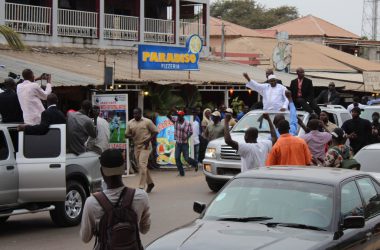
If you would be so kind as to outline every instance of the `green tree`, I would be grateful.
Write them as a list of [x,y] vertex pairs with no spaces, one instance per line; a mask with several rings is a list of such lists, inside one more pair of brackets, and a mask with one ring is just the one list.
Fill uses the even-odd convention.
[[0,35],[2,35],[6,40],[9,46],[13,49],[18,49],[20,50],[25,48],[23,47],[25,47],[18,34],[12,29],[4,25],[0,25]]
[[296,7],[288,6],[283,6],[269,9],[253,0],[218,0],[212,4],[210,10],[211,16],[218,17],[222,17],[222,19],[250,28],[255,29],[264,29],[269,28],[282,23],[295,19],[299,17],[298,11]]

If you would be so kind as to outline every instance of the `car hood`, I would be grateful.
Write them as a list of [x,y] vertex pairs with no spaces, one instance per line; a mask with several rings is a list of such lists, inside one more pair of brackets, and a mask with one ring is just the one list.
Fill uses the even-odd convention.
[[242,223],[234,222],[208,221],[198,220],[193,223],[168,233],[150,244],[146,249],[149,250],[172,250],[176,249],[185,250],[200,250],[207,249],[229,250],[233,249],[246,250],[254,250],[258,249],[263,250],[294,249],[300,250],[307,249],[318,249],[326,243],[332,240],[332,234],[327,232],[314,231],[310,230],[281,227],[270,228],[265,225],[255,222]]
[[[222,145],[226,145],[224,138],[225,137],[221,137],[221,138],[216,139],[209,142],[208,147],[211,148],[216,148],[221,146]],[[245,137],[245,133],[241,132],[243,133],[231,133],[231,138],[235,141],[239,143],[243,143],[245,142],[244,135]],[[258,141],[263,140],[270,140],[270,135],[271,134],[267,133],[260,132],[258,136]]]

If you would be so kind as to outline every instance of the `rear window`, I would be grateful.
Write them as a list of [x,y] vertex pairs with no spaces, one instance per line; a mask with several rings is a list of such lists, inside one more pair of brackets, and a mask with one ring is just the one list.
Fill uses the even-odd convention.
[[59,156],[61,152],[61,133],[59,129],[50,129],[48,133],[44,135],[24,135],[24,156],[27,158],[55,158]]
[[366,119],[370,121],[372,121],[372,115],[375,111],[376,112],[380,113],[380,105],[379,107],[367,108],[363,110],[361,114],[361,118]]

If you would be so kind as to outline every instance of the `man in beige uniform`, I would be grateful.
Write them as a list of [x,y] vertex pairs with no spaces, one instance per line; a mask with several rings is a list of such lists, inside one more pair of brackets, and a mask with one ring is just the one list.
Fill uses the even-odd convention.
[[134,148],[135,156],[139,169],[140,177],[139,188],[144,189],[146,183],[147,185],[147,193],[151,192],[154,186],[153,180],[152,180],[149,169],[147,168],[149,156],[152,150],[152,146],[151,142],[158,133],[159,132],[158,128],[154,125],[152,121],[146,118],[142,117],[142,109],[136,108],[133,112],[134,119],[130,120],[128,123],[126,134],[126,137],[133,140],[134,144]]

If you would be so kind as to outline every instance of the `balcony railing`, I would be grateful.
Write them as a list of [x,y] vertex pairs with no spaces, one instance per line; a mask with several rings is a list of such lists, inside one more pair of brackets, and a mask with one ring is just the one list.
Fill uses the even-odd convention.
[[146,18],[145,21],[145,29],[144,40],[145,42],[162,43],[174,43],[174,28],[175,22],[171,20],[166,20],[156,19]]
[[58,35],[62,36],[85,37],[93,38],[97,38],[98,34],[97,35],[98,23],[98,13],[94,12],[76,11],[74,10],[58,9],[58,21],[57,23]]
[[187,22],[181,21],[180,23],[180,27],[179,34],[180,44],[185,44],[188,37],[194,34],[195,34],[199,35],[202,39],[205,44],[205,39],[206,29],[204,24],[195,22]]
[[107,39],[119,40],[138,41],[139,37],[139,17],[126,16],[109,14],[105,14],[105,21],[104,38]]
[[50,35],[51,29],[51,8],[47,7],[43,7],[28,5],[19,4],[11,3],[5,3],[5,24],[17,32],[22,33],[30,33],[37,34]]

